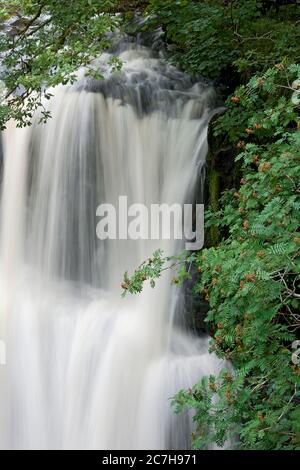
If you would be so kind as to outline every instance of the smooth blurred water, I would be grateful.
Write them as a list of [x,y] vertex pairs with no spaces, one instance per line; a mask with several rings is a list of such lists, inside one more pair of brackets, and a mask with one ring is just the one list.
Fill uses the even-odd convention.
[[140,449],[186,449],[190,447],[191,415],[175,416],[170,406],[170,399],[180,388],[192,386],[202,375],[216,372],[220,367],[219,361],[207,352],[207,340],[194,336],[175,325],[174,316],[179,309],[180,290],[170,286],[170,273],[166,272],[153,291],[147,286],[139,296],[121,298],[121,281],[125,270],[132,271],[159,246],[168,254],[177,254],[182,242],[153,240],[98,240],[96,236],[96,207],[105,202],[118,205],[119,195],[128,195],[128,203],[185,203],[193,200],[197,184],[203,184],[207,127],[214,108],[214,91],[206,83],[196,83],[144,47],[132,47],[128,44],[118,51],[123,64],[122,73],[109,73],[109,53],[93,64],[102,70],[105,78],[100,82],[84,76],[84,71],[79,71],[77,84],[56,89],[48,107],[52,116],[45,125],[40,124],[38,114],[30,128],[17,129],[11,121],[4,135],[4,167],[1,208],[0,277],[0,338],[6,342],[7,365],[0,368],[0,444],[2,448],[23,449]]

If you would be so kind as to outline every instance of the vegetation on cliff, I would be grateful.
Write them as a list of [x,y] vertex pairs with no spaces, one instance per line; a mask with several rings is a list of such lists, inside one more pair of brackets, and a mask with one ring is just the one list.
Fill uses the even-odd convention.
[[[195,287],[195,294],[204,294],[210,305],[207,321],[214,324],[215,331],[211,348],[219,357],[233,361],[234,373],[223,372],[219,377],[208,377],[190,391],[180,392],[174,401],[177,411],[187,406],[196,409],[197,432],[194,437],[195,447],[204,447],[213,441],[222,446],[227,438],[233,440],[238,435],[237,447],[249,449],[300,449],[300,411],[299,402],[300,370],[297,357],[292,362],[293,342],[299,333],[300,323],[300,235],[299,230],[300,208],[300,165],[300,132],[297,128],[298,116],[288,91],[290,84],[300,73],[300,67],[279,65],[259,77],[255,77],[245,86],[240,87],[228,103],[230,111],[217,121],[215,133],[226,132],[230,139],[238,148],[236,161],[242,161],[242,175],[239,188],[228,190],[222,195],[220,211],[207,213],[207,227],[217,226],[221,233],[227,233],[217,246],[204,250],[198,255],[196,263],[201,274],[199,282]],[[241,115],[247,119],[231,130]]]

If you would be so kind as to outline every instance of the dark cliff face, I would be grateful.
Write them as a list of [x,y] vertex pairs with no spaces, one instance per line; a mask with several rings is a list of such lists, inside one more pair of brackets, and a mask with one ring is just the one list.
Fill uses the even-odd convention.
[[[228,140],[227,135],[221,135],[215,136],[214,131],[214,126],[219,116],[225,112],[227,108],[224,108],[212,118],[208,128],[208,153],[206,163],[207,170],[206,171],[207,176],[205,186],[205,205],[215,212],[219,210],[219,200],[224,191],[239,186],[241,175],[240,167],[235,160],[236,150]],[[209,231],[206,231],[205,243],[206,247],[215,246],[219,243],[221,237],[226,234],[220,234],[216,227],[211,227]]]
[[[206,175],[204,197],[205,207],[215,211],[219,211],[219,201],[222,194],[225,190],[238,187],[241,176],[240,167],[235,161],[236,150],[228,141],[226,135],[214,136],[214,126],[218,117],[227,110],[224,108],[215,114],[210,123],[208,129],[208,153],[206,163]],[[204,333],[213,334],[212,327],[205,321],[209,306],[203,295],[194,295],[193,288],[198,281],[200,275],[195,268],[192,274],[192,278],[185,282],[184,288],[185,298],[185,308],[188,322],[193,329],[199,333]],[[221,239],[228,234],[220,233],[217,227],[212,227],[205,231],[205,247],[217,246]]]

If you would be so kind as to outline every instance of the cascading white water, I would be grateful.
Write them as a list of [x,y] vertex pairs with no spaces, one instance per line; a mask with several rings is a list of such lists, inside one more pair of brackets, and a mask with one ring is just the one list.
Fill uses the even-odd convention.
[[7,365],[0,367],[0,447],[14,449],[172,449],[190,448],[191,416],[174,416],[169,400],[179,389],[192,386],[201,376],[219,371],[219,361],[207,352],[207,341],[176,327],[173,320],[179,292],[170,286],[170,273],[165,273],[154,290],[148,287],[139,295],[122,299],[120,284],[125,270],[132,271],[159,246],[171,255],[181,250],[178,241],[140,240],[98,240],[96,236],[96,207],[105,201],[117,206],[119,195],[128,195],[128,203],[183,203],[192,199],[205,160],[207,126],[214,104],[213,90],[206,83],[196,83],[142,47],[134,48],[127,44],[119,54],[124,64],[121,74],[109,75],[108,53],[97,63],[106,78],[99,82],[79,76],[78,84],[57,89],[50,105],[52,118],[43,126],[37,115],[31,128],[18,129],[10,122],[4,136],[4,167],[1,209],[0,280],[0,338],[6,342]]

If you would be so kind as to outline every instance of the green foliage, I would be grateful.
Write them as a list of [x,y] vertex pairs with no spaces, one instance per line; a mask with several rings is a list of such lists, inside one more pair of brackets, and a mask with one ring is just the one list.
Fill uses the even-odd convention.
[[0,124],[3,128],[6,121],[12,117],[22,126],[30,123],[33,114],[38,107],[42,110],[42,117],[46,119],[48,115],[43,107],[42,98],[50,99],[50,93],[42,93],[46,88],[75,81],[78,67],[86,65],[106,47],[108,43],[106,33],[114,29],[119,23],[119,19],[114,13],[114,8],[118,2],[110,0],[103,0],[100,5],[98,0],[76,0],[65,2],[54,0],[9,0],[4,3],[0,2],[0,23],[4,24],[13,14],[18,14],[19,20],[14,27],[5,34],[0,34],[0,45],[2,68],[0,79],[5,87],[6,92],[0,103]]
[[134,274],[130,277],[128,276],[128,272],[125,272],[123,281],[121,286],[123,290],[122,296],[124,297],[127,292],[134,294],[142,292],[143,285],[146,280],[149,280],[152,288],[156,287],[155,286],[155,280],[160,277],[163,267],[164,263],[166,260],[163,256],[162,250],[158,250],[153,253],[151,258],[144,262],[135,270]]
[[[40,108],[43,121],[49,117],[43,106],[43,98],[50,99],[50,94],[42,92],[47,88],[74,81],[79,67],[88,65],[108,44],[107,33],[127,22],[126,12],[138,7],[144,9],[144,13],[150,16],[144,27],[152,29],[158,24],[162,26],[167,40],[170,44],[171,56],[176,64],[193,74],[203,74],[211,78],[221,78],[223,71],[229,67],[239,71],[244,77],[249,77],[251,72],[258,70],[265,71],[269,64],[281,61],[285,56],[293,63],[299,59],[299,27],[300,16],[294,5],[282,8],[281,17],[271,9],[264,12],[261,7],[262,2],[257,0],[230,1],[214,0],[195,1],[191,0],[129,0],[121,2],[117,0],[74,0],[67,2],[56,0],[8,0],[0,3],[0,27],[5,30],[5,22],[16,14],[20,20],[5,34],[0,34],[1,68],[0,79],[5,87],[5,92],[0,91],[0,127],[4,127],[6,121],[12,117],[22,126],[30,123],[32,116],[36,109]],[[112,65],[115,70],[120,69],[120,64],[115,61]],[[115,15],[121,11],[124,15]]]
[[158,22],[163,28],[167,39],[172,45],[171,49],[174,62],[192,74],[202,74],[211,78],[221,78],[224,71],[230,69],[234,69],[248,79],[253,72],[267,69],[270,64],[275,64],[287,56],[293,62],[298,62],[300,55],[299,41],[300,37],[299,27],[300,13],[296,5],[283,6],[278,13],[273,8],[263,8],[263,4],[272,4],[272,2],[264,2],[257,0],[204,0],[199,2],[190,0],[151,0],[147,11],[155,15],[149,25],[150,29]]
[[172,284],[181,284],[183,280],[188,278],[189,274],[185,267],[195,261],[195,254],[188,255],[184,252],[177,256],[164,257],[162,250],[159,249],[154,252],[150,258],[142,263],[134,272],[130,277],[126,271],[121,286],[123,290],[122,296],[124,297],[127,292],[134,294],[140,293],[142,290],[146,281],[150,281],[150,285],[153,289],[156,284],[156,280],[160,277],[163,271],[170,270],[174,270],[175,275],[172,280]]
[[230,360],[234,368],[232,373],[224,371],[217,377],[205,378],[190,391],[182,391],[174,398],[173,403],[177,412],[187,407],[195,410],[194,418],[197,428],[194,438],[195,448],[206,448],[211,442],[223,447],[227,439],[233,447],[245,449],[300,449],[300,368],[292,363],[292,343],[300,329],[300,233],[299,229],[300,209],[300,145],[299,112],[292,103],[291,99],[300,70],[299,66],[279,64],[259,77],[253,77],[247,85],[240,87],[228,101],[229,111],[219,118],[215,127],[216,134],[227,134],[230,142],[237,147],[236,160],[242,162],[243,177],[239,189],[224,192],[221,202],[221,210],[207,213],[207,227],[217,226],[221,232],[230,234],[216,247],[207,249],[198,255],[197,263],[201,278],[194,291],[205,296],[211,306],[206,320],[216,328],[210,348],[221,358]]

